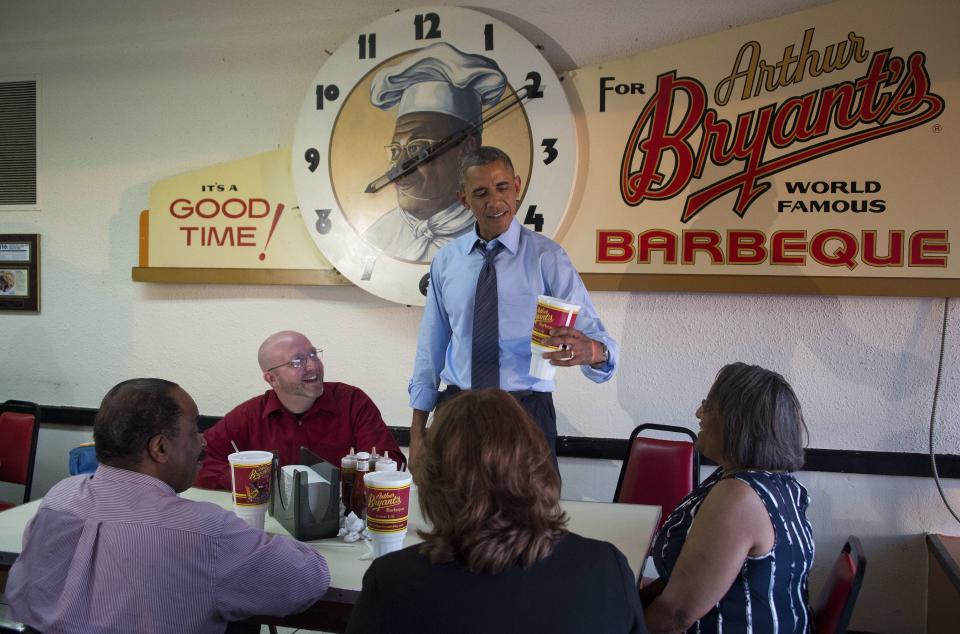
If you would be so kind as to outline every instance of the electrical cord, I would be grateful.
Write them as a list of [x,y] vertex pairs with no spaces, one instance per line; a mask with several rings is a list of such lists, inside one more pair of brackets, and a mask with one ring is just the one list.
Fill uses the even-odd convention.
[[944,359],[947,327],[948,323],[949,297],[945,297],[944,302],[943,319],[939,357],[933,396],[933,401],[929,429],[929,448],[932,471],[939,494],[948,510],[960,524],[960,518],[950,504],[943,489],[936,463],[936,458],[934,450],[934,433],[936,414]]

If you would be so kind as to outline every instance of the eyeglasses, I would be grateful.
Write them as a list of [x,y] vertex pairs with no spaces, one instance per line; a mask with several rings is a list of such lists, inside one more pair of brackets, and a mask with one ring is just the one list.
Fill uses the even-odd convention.
[[266,371],[269,372],[288,365],[294,369],[300,369],[305,366],[308,360],[318,361],[322,359],[322,349],[315,349],[304,356],[299,356],[295,357],[289,361],[267,369]]
[[392,143],[386,146],[389,162],[396,163],[400,161],[404,153],[409,157],[416,157],[425,154],[436,141],[428,139],[421,139],[412,139],[404,144],[396,143]]

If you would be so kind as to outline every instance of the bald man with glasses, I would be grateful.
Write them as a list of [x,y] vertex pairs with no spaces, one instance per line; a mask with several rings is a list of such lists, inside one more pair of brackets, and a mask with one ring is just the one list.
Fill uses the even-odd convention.
[[265,380],[272,389],[237,406],[205,433],[206,457],[196,480],[196,486],[215,489],[230,489],[231,485],[227,456],[235,450],[279,451],[281,465],[300,464],[300,446],[306,447],[335,466],[353,447],[357,451],[370,451],[374,446],[381,455],[386,450],[401,464],[406,460],[372,400],[359,388],[336,382],[324,382],[323,354],[303,334],[292,331],[282,331],[269,336],[259,347],[258,361]]

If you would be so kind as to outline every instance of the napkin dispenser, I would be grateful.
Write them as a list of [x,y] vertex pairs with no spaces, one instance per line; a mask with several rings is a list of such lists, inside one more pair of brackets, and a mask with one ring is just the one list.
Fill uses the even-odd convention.
[[297,540],[306,541],[335,537],[339,530],[340,502],[340,469],[302,446],[300,450],[301,464],[307,469],[293,470],[279,467],[278,458],[274,459],[271,497],[269,507],[270,514]]

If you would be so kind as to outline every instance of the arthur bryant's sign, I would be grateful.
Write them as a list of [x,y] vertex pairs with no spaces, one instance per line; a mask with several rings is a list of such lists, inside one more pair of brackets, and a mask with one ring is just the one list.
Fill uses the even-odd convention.
[[858,278],[934,278],[956,291],[960,266],[951,256],[951,243],[960,233],[951,185],[958,174],[955,65],[960,49],[946,25],[960,21],[957,3],[922,2],[907,9],[901,3],[843,2],[574,73],[574,82],[590,115],[590,161],[582,205],[564,240],[580,270],[589,274],[675,275],[679,289],[693,275],[702,285],[712,275],[720,291],[730,276],[753,276],[770,291],[770,276],[779,276],[778,287],[788,291],[794,278],[834,278],[834,292],[856,292]]

